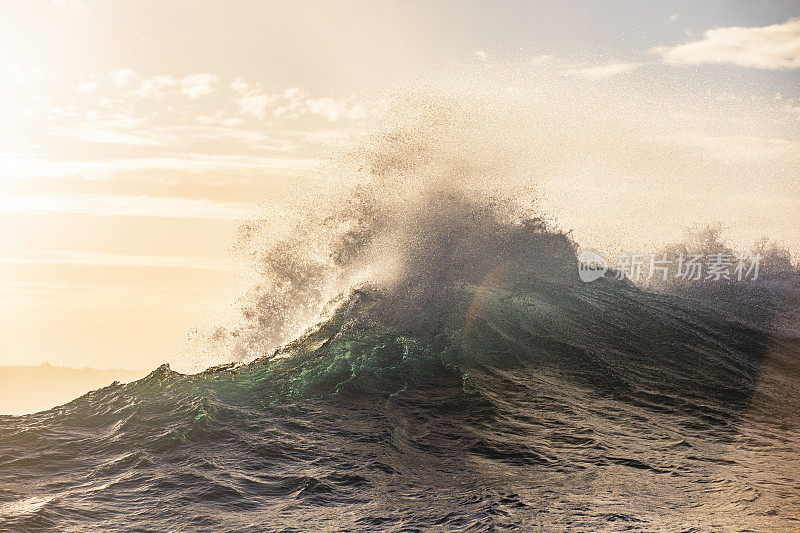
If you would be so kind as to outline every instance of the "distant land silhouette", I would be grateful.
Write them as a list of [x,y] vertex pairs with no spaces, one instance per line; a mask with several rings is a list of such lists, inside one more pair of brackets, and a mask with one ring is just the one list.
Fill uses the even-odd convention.
[[44,363],[37,366],[0,366],[0,415],[18,415],[41,411],[64,404],[88,392],[108,385],[115,381],[127,382],[142,378],[147,374],[148,370],[77,368],[63,367]]

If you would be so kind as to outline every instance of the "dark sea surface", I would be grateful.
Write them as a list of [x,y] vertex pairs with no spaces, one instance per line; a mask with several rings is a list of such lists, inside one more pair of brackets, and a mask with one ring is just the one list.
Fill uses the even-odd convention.
[[[506,264],[484,276],[463,280],[408,312],[410,303],[371,289],[351,291],[326,321],[269,357],[246,364],[217,367],[196,375],[177,374],[164,365],[139,382],[102,388],[50,411],[19,417],[0,417],[0,529],[12,531],[532,531],[800,531],[800,338],[773,304],[742,302],[725,291],[654,293],[611,280],[584,284],[569,276],[538,276]],[[413,278],[394,292],[415,290]]]

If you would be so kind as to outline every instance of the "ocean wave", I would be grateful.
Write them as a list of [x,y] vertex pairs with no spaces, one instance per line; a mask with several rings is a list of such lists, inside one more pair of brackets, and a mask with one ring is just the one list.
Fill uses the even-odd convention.
[[244,223],[239,249],[250,261],[250,284],[233,308],[233,316],[194,339],[219,364],[196,374],[177,373],[165,364],[135,383],[110,385],[49,411],[21,417],[0,417],[0,526],[13,530],[300,530],[583,529],[790,529],[797,526],[798,494],[796,476],[800,423],[796,269],[790,263],[749,284],[701,283],[642,286],[610,276],[585,284],[578,275],[577,243],[545,221],[520,192],[491,186],[515,168],[484,142],[498,129],[476,130],[470,106],[424,105],[330,169],[357,177],[347,185],[298,207],[282,229],[263,219]]

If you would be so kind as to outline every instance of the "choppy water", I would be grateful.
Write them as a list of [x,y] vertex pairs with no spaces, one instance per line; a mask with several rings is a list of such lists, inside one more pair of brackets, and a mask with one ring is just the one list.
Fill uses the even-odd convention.
[[[24,417],[0,417],[0,529],[15,531],[420,531],[471,530],[797,531],[800,526],[800,289],[796,268],[764,268],[759,282],[669,286],[647,291],[613,279],[579,282],[574,242],[540,221],[473,187],[507,167],[490,143],[510,124],[502,120],[482,139],[463,108],[451,116],[435,105],[432,114],[394,130],[355,156],[356,185],[326,204],[298,210],[286,233],[275,232],[255,222],[243,226],[243,249],[252,257],[254,284],[238,304],[238,319],[214,329],[193,346],[249,363],[223,365],[195,375],[181,375],[164,366],[138,382],[96,390],[62,407]],[[296,325],[321,321],[298,338]],[[702,245],[719,252],[721,244],[706,238]]]
[[708,530],[795,530],[800,528],[799,339],[775,334],[695,299],[650,294],[623,284],[552,282],[494,275],[482,284],[459,287],[464,299],[449,314],[468,325],[458,329],[399,331],[385,316],[383,295],[366,290],[354,293],[327,322],[277,355],[242,366],[216,368],[194,376],[180,375],[163,366],[141,381],[100,389],[57,409],[29,416],[0,418],[0,522],[8,530],[234,530],[238,531],[507,529]]

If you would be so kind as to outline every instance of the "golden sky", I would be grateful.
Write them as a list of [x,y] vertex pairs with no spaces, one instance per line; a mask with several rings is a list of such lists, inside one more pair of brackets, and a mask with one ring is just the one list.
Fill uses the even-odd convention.
[[800,79],[800,6],[795,2],[569,2],[277,2],[2,0],[0,10],[0,365],[50,362],[74,366],[150,368],[171,358],[192,327],[228,298],[239,274],[227,250],[239,222],[259,205],[279,217],[281,198],[318,181],[313,169],[344,145],[370,129],[391,94],[423,86],[432,78],[445,87],[467,84],[500,94],[526,93],[552,115],[549,130],[536,127],[518,133],[519,150],[532,155],[545,208],[581,241],[612,248],[643,246],[678,238],[683,227],[701,221],[723,221],[735,243],[749,243],[764,234],[800,251]]

